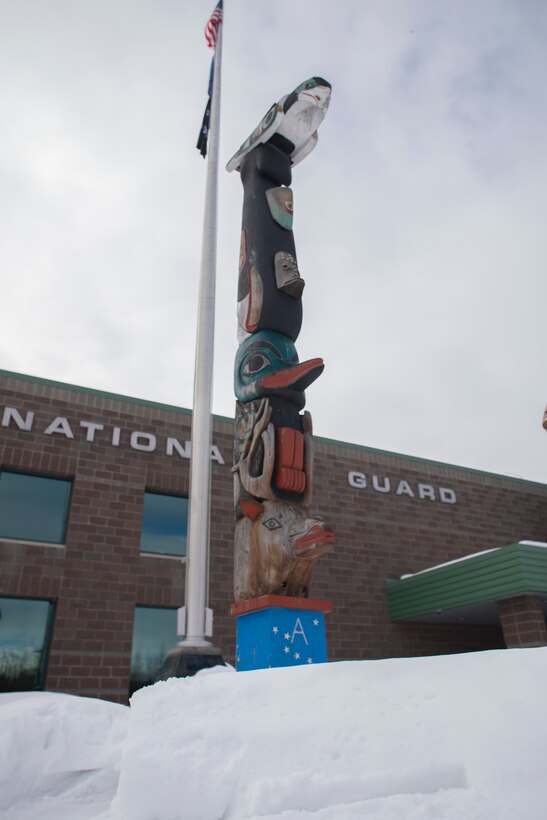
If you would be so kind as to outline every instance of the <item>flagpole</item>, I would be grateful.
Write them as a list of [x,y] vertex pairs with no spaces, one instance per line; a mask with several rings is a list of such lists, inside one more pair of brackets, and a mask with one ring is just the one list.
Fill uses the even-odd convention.
[[213,375],[217,228],[217,205],[221,80],[222,26],[220,21],[215,47],[209,133],[208,138],[206,187],[203,228],[194,381],[194,398],[192,418],[188,540],[186,564],[186,626],[183,644],[190,646],[212,646],[205,637],[208,588],[211,453],[212,441],[212,397]]

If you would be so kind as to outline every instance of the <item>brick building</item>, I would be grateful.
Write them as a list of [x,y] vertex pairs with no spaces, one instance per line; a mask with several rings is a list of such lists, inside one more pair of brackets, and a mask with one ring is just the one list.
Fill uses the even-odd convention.
[[[128,692],[150,681],[165,653],[176,642],[176,610],[184,603],[185,535],[190,449],[190,412],[180,408],[0,371],[0,689],[43,688],[126,702]],[[329,655],[332,660],[380,658],[547,644],[545,609],[547,594],[547,485],[317,438],[313,510],[332,523],[337,539],[335,551],[318,562],[311,595],[333,600],[333,613],[327,617]],[[233,437],[231,420],[215,416],[213,437],[210,581],[210,605],[214,610],[214,640],[227,660],[233,661],[235,627],[229,611],[231,601],[233,532],[231,456]]]

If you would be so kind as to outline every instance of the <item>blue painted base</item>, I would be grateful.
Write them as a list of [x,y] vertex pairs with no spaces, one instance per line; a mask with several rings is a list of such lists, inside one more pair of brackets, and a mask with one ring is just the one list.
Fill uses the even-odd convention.
[[236,667],[237,671],[304,665],[328,662],[327,654],[324,611],[307,610],[279,607],[269,607],[237,616],[236,659]]

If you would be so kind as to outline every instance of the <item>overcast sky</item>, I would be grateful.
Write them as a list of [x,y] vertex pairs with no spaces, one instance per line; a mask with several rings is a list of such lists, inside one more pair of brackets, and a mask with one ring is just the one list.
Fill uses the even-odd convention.
[[[221,152],[223,166],[273,102],[316,73],[333,83],[332,102],[315,151],[294,170],[295,236],[300,270],[305,280],[303,326],[297,345],[300,358],[324,357],[324,375],[306,391],[317,435],[452,463],[547,482],[547,433],[540,428],[547,397],[545,327],[547,296],[547,4],[541,0],[268,0],[225,0]],[[196,315],[206,164],[195,148],[205,104],[211,54],[202,32],[215,0],[0,0],[0,274],[2,282],[0,368],[187,407],[192,405]],[[233,416],[232,371],[236,348],[236,295],[242,191],[239,175],[220,172],[214,413]]]

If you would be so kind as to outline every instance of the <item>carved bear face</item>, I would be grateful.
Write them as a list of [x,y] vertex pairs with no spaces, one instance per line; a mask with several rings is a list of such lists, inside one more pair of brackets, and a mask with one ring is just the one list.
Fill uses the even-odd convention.
[[244,516],[236,525],[235,553],[235,593],[236,601],[267,594],[296,595],[307,596],[315,560],[320,556],[332,550],[335,540],[331,526],[320,517],[311,517],[306,510],[290,503],[278,500],[259,502],[253,501],[240,505]]

